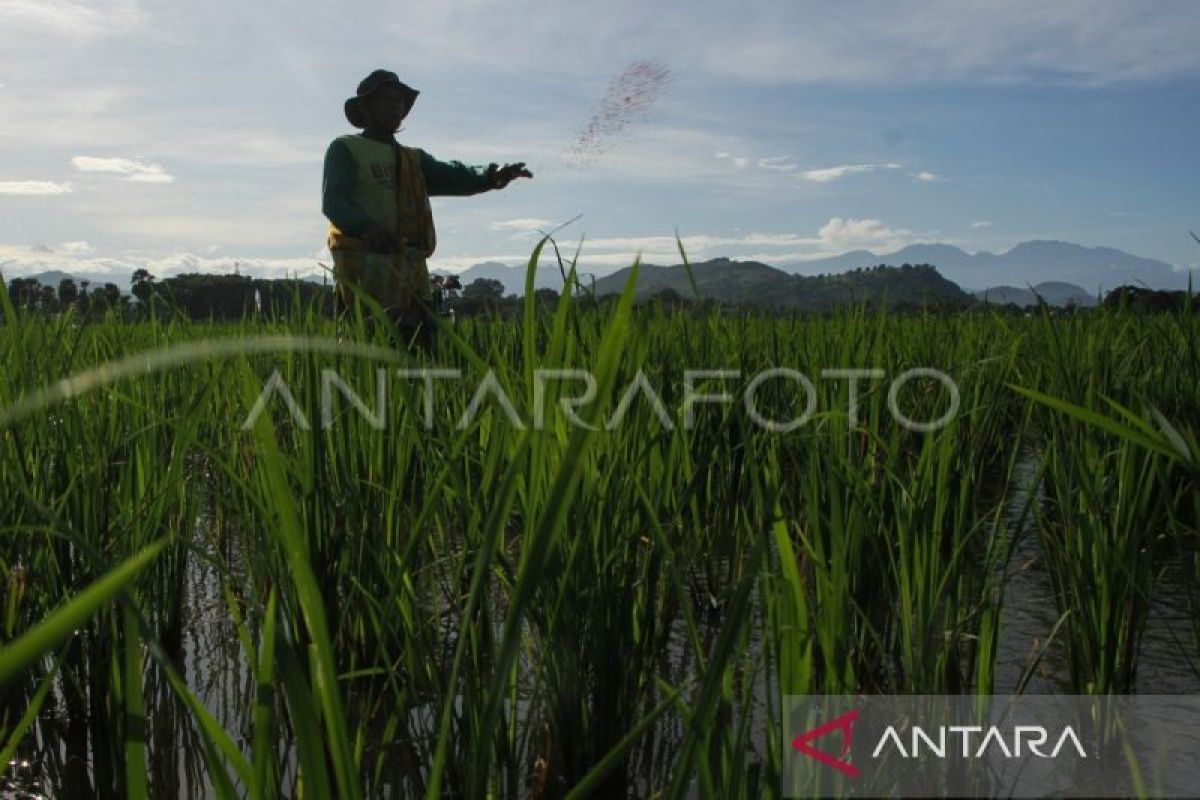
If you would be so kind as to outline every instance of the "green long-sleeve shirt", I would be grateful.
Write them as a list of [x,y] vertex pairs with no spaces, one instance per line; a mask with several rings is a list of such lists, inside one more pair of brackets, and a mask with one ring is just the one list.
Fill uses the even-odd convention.
[[[342,139],[334,139],[325,153],[322,196],[322,212],[338,229],[349,236],[362,236],[375,225],[373,219],[355,200],[355,188],[357,167],[350,149]],[[466,196],[480,193],[492,189],[487,174],[488,166],[468,166],[459,161],[440,161],[418,148],[412,148],[420,157],[421,170],[430,196]]]

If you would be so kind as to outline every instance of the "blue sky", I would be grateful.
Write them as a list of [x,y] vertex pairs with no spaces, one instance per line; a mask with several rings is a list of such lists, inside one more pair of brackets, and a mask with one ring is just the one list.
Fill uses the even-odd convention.
[[[916,242],[948,242],[970,250],[1003,251],[1026,239],[1048,238],[1115,247],[1191,269],[1200,261],[1197,178],[1200,174],[1200,2],[1052,2],[529,2],[238,2],[0,0],[0,268],[9,276],[57,267],[103,280],[144,266],[159,275],[233,268],[265,276],[319,272],[326,226],[319,207],[322,157],[329,139],[349,131],[340,107],[362,77],[377,66],[392,69],[422,93],[399,138],[440,158],[476,163],[524,160],[536,176],[497,193],[434,200],[440,242],[432,266],[457,268],[488,260],[522,263],[544,229],[582,214],[557,237],[571,253],[583,236],[582,261],[597,272],[628,265],[639,251],[648,262],[674,263],[677,228],[693,259],[721,256],[785,265],[865,247],[880,253]],[[646,58],[664,65],[671,76],[653,103],[582,161],[570,149],[612,83],[628,65]]]

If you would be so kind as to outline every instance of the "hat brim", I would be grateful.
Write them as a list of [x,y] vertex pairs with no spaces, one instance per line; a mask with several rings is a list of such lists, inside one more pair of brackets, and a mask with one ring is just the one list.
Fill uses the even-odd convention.
[[[357,128],[364,129],[369,126],[368,117],[364,105],[365,100],[370,94],[359,96],[355,96],[347,99],[344,104],[344,114],[351,125]],[[401,83],[400,88],[405,92],[408,110],[405,114],[410,113],[420,91]]]
[[365,110],[363,107],[362,98],[356,97],[351,97],[345,101],[344,108],[344,114],[351,125],[356,128],[365,129],[368,125]]

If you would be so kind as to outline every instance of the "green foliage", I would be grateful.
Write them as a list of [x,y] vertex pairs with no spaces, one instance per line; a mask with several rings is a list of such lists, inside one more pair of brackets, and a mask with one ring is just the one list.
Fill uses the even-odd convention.
[[[528,292],[514,318],[472,317],[445,331],[432,355],[396,353],[362,308],[338,332],[318,303],[290,304],[284,316],[195,323],[168,312],[134,324],[31,313],[0,287],[0,490],[18,501],[0,506],[1,732],[8,753],[53,736],[87,753],[90,774],[46,757],[45,777],[61,795],[220,796],[762,797],[778,792],[782,695],[794,692],[1001,692],[996,672],[1008,561],[1022,529],[1009,523],[1022,453],[1037,452],[1044,498],[1026,508],[1053,586],[1070,685],[1081,692],[1135,689],[1140,635],[1162,568],[1195,552],[1198,380],[1195,315],[1132,316],[1110,308],[1075,317],[900,314],[853,305],[824,318],[728,315],[679,301],[701,291],[703,270],[669,303],[633,305],[638,266],[620,299],[599,306],[573,285],[557,297]],[[912,366],[936,367],[955,379],[962,405],[950,424],[928,434],[904,428],[887,412],[888,381]],[[794,431],[774,434],[751,423],[739,399],[754,373],[778,365],[802,371],[814,382],[814,415]],[[741,377],[700,387],[731,392],[739,402],[701,405],[687,427],[682,369],[737,368]],[[913,380],[896,398],[910,418],[935,419],[947,405],[936,383]],[[759,387],[759,408],[781,420],[804,410],[795,382],[770,380]],[[589,369],[597,400],[578,406],[579,426],[562,409],[582,388],[562,379],[539,386],[537,369]],[[605,426],[638,373],[657,391],[671,426],[638,394],[618,427]],[[489,369],[512,402],[519,426],[491,401],[459,424]],[[819,376],[835,367],[882,368],[887,378],[860,383],[856,420],[850,420],[848,381]],[[428,408],[422,383],[395,372],[424,365],[462,371],[463,381],[438,381]],[[292,393],[299,416],[275,393],[252,425],[245,425],[265,382],[276,372]],[[178,753],[196,753],[204,768],[180,775]],[[332,368],[370,415],[327,383]],[[539,395],[546,424],[532,425]],[[148,298],[162,286],[142,275]]]

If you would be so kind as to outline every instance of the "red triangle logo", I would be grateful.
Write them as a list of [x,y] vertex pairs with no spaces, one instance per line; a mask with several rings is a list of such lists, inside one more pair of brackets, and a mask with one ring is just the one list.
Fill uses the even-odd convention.
[[[853,735],[853,723],[858,719],[859,711],[855,709],[834,719],[827,723],[796,736],[791,743],[792,748],[824,764],[840,771],[852,778],[857,778],[861,772],[848,761],[844,760],[850,752]],[[842,731],[842,747],[838,756],[834,756],[827,752],[812,747],[809,742],[836,731]]]

